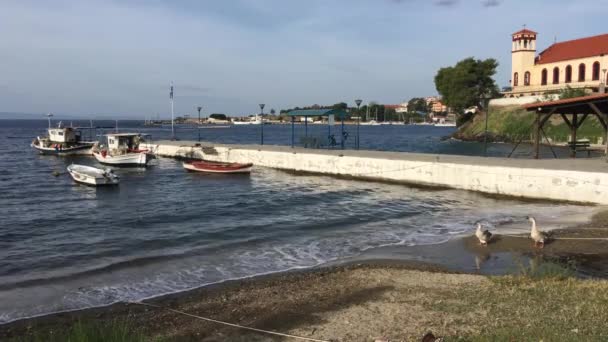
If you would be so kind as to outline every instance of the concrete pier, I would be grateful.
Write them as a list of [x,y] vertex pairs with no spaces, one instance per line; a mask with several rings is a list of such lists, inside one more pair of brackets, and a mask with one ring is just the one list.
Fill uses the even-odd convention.
[[320,150],[286,147],[288,146],[232,145],[187,141],[158,141],[147,144],[158,156],[191,158],[225,162],[252,163],[256,166],[299,172],[307,172],[349,177],[357,179],[387,181],[428,186],[444,187],[474,191],[497,195],[502,195],[526,198],[599,204],[608,204],[608,165],[604,159],[547,159],[543,160],[476,157],[466,156],[373,151],[331,150]]

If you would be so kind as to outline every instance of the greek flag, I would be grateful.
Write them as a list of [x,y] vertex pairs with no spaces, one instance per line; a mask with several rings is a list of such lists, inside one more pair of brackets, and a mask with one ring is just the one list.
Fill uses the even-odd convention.
[[170,94],[170,99],[173,99],[173,84],[172,82],[170,88],[170,92],[169,96]]

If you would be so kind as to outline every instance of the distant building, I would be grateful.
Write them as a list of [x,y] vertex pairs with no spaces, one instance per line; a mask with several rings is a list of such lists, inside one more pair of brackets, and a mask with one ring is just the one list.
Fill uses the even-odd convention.
[[434,113],[443,113],[448,111],[448,110],[447,106],[443,104],[440,100],[435,100],[437,101],[432,102],[431,111]]
[[384,105],[383,105],[386,111],[386,109],[392,109],[396,111],[402,106],[399,104],[396,105],[392,104],[388,105],[390,104],[386,104]]
[[551,91],[559,90],[569,86],[573,88],[584,88],[591,92],[605,92],[606,74],[608,66],[608,34],[601,35],[554,43],[536,56],[536,47],[537,33],[528,29],[523,29],[512,34],[512,70],[509,90],[502,93],[507,97],[538,95]]
[[433,103],[437,101],[440,101],[440,98],[436,96],[428,96],[430,97],[426,97],[425,100],[427,107],[431,105]]
[[398,113],[407,113],[408,111],[408,102],[402,102],[402,103],[398,105],[398,107],[394,110]]

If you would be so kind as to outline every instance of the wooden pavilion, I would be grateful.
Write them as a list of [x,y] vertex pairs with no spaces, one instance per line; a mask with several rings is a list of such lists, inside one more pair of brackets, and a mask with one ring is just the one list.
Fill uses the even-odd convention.
[[534,143],[535,147],[535,159],[539,158],[541,135],[544,131],[543,127],[552,115],[560,115],[570,130],[571,141],[569,143],[571,150],[571,157],[576,158],[577,142],[577,131],[589,115],[595,115],[602,126],[604,130],[603,142],[606,146],[605,154],[608,150],[608,94],[596,94],[587,96],[566,99],[554,101],[529,104],[522,106],[529,111],[533,111],[536,113],[535,122],[535,139]]

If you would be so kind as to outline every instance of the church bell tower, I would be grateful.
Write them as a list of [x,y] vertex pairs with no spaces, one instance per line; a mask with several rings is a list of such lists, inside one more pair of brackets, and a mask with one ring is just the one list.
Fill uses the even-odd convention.
[[[536,43],[537,33],[525,28],[512,34],[512,61],[511,84],[514,90],[519,87],[530,85],[532,82],[531,77],[532,70],[535,63],[536,49]],[[539,84],[541,82],[537,80]]]

